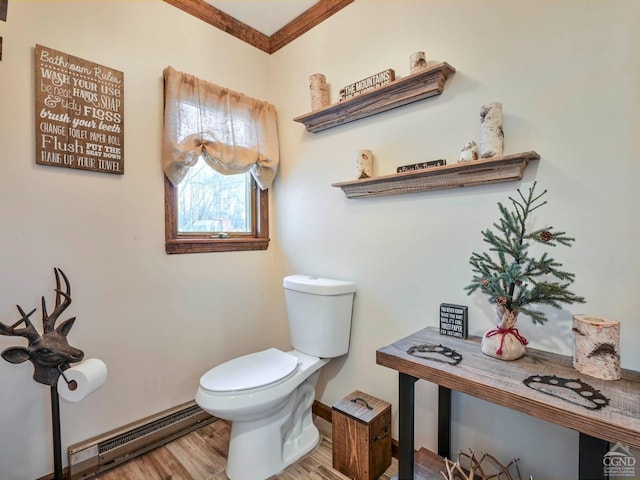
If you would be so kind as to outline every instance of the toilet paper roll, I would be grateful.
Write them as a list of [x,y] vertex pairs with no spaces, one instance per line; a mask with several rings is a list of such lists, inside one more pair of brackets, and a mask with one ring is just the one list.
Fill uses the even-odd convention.
[[99,359],[88,359],[64,371],[64,375],[69,382],[69,385],[61,375],[58,380],[58,393],[64,399],[70,402],[76,402],[80,401],[106,383],[107,375],[107,368],[105,363]]

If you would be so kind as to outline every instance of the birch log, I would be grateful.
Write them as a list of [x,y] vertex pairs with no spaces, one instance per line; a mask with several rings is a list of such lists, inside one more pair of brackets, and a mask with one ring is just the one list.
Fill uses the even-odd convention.
[[311,106],[312,110],[317,110],[325,107],[329,105],[329,93],[325,75],[320,73],[317,73],[309,76],[311,100]]
[[610,320],[605,318],[582,315],[573,315],[574,348],[573,365],[575,369],[584,374],[606,380],[616,380],[621,378],[619,346],[620,338],[620,321]]
[[414,53],[410,57],[410,73],[414,73],[421,70],[425,69],[427,66],[426,56],[424,51],[419,51]]
[[372,150],[358,150],[357,157],[355,163],[356,174],[356,178],[359,179],[369,178],[373,176],[373,154]]
[[504,136],[503,131],[502,104],[498,102],[492,102],[482,106],[480,113],[481,121],[480,156],[482,158],[499,157],[503,155]]
[[478,150],[477,145],[475,141],[471,140],[471,141],[467,142],[461,151],[459,162],[473,161],[478,159]]

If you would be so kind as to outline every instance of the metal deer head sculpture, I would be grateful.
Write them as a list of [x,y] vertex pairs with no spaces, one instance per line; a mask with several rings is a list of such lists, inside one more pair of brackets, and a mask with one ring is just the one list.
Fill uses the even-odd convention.
[[[36,382],[51,386],[56,384],[60,374],[69,364],[81,361],[84,356],[84,352],[68,345],[67,336],[75,321],[75,317],[66,320],[56,327],[55,323],[62,312],[71,304],[70,287],[68,279],[60,269],[54,268],[56,280],[56,294],[55,309],[49,315],[47,311],[44,297],[42,297],[42,320],[44,330],[42,336],[28,319],[36,310],[35,308],[27,314],[18,304],[17,309],[23,317],[11,326],[0,323],[0,334],[7,336],[18,336],[26,338],[29,343],[27,347],[11,347],[4,350],[1,355],[6,361],[16,364],[29,360],[33,363],[35,369],[33,378]],[[60,277],[64,280],[65,292],[61,290]],[[21,323],[25,323],[23,328],[17,328]]]

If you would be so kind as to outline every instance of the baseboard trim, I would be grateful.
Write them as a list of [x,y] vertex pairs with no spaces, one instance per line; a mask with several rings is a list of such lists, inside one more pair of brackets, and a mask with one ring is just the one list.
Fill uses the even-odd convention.
[[330,423],[332,422],[332,408],[316,400],[315,400],[312,406],[312,413],[323,419]]
[[[315,400],[312,406],[312,413],[323,419],[331,423],[332,421],[332,408],[316,400]],[[392,438],[392,456],[397,459],[399,451],[399,442],[395,439]]]
[[[55,480],[55,473],[51,473],[41,477],[35,480]],[[62,474],[63,476],[63,480],[68,480],[69,478],[69,471],[67,466],[63,470]]]
[[[317,416],[328,422],[332,423],[332,408],[316,400],[315,400],[312,406],[312,413]],[[392,456],[397,459],[398,457],[398,442],[396,439],[392,439]],[[35,480],[55,480],[55,476],[54,473],[49,474]],[[63,479],[65,480],[69,479],[69,471],[67,466],[63,470]]]

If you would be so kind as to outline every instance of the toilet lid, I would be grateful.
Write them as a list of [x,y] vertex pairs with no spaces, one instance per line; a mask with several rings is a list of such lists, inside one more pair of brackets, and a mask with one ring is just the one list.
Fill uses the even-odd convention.
[[233,359],[211,369],[201,377],[200,386],[208,391],[217,392],[230,392],[256,388],[276,382],[293,373],[297,367],[298,359],[294,356],[274,348],[250,354]]

